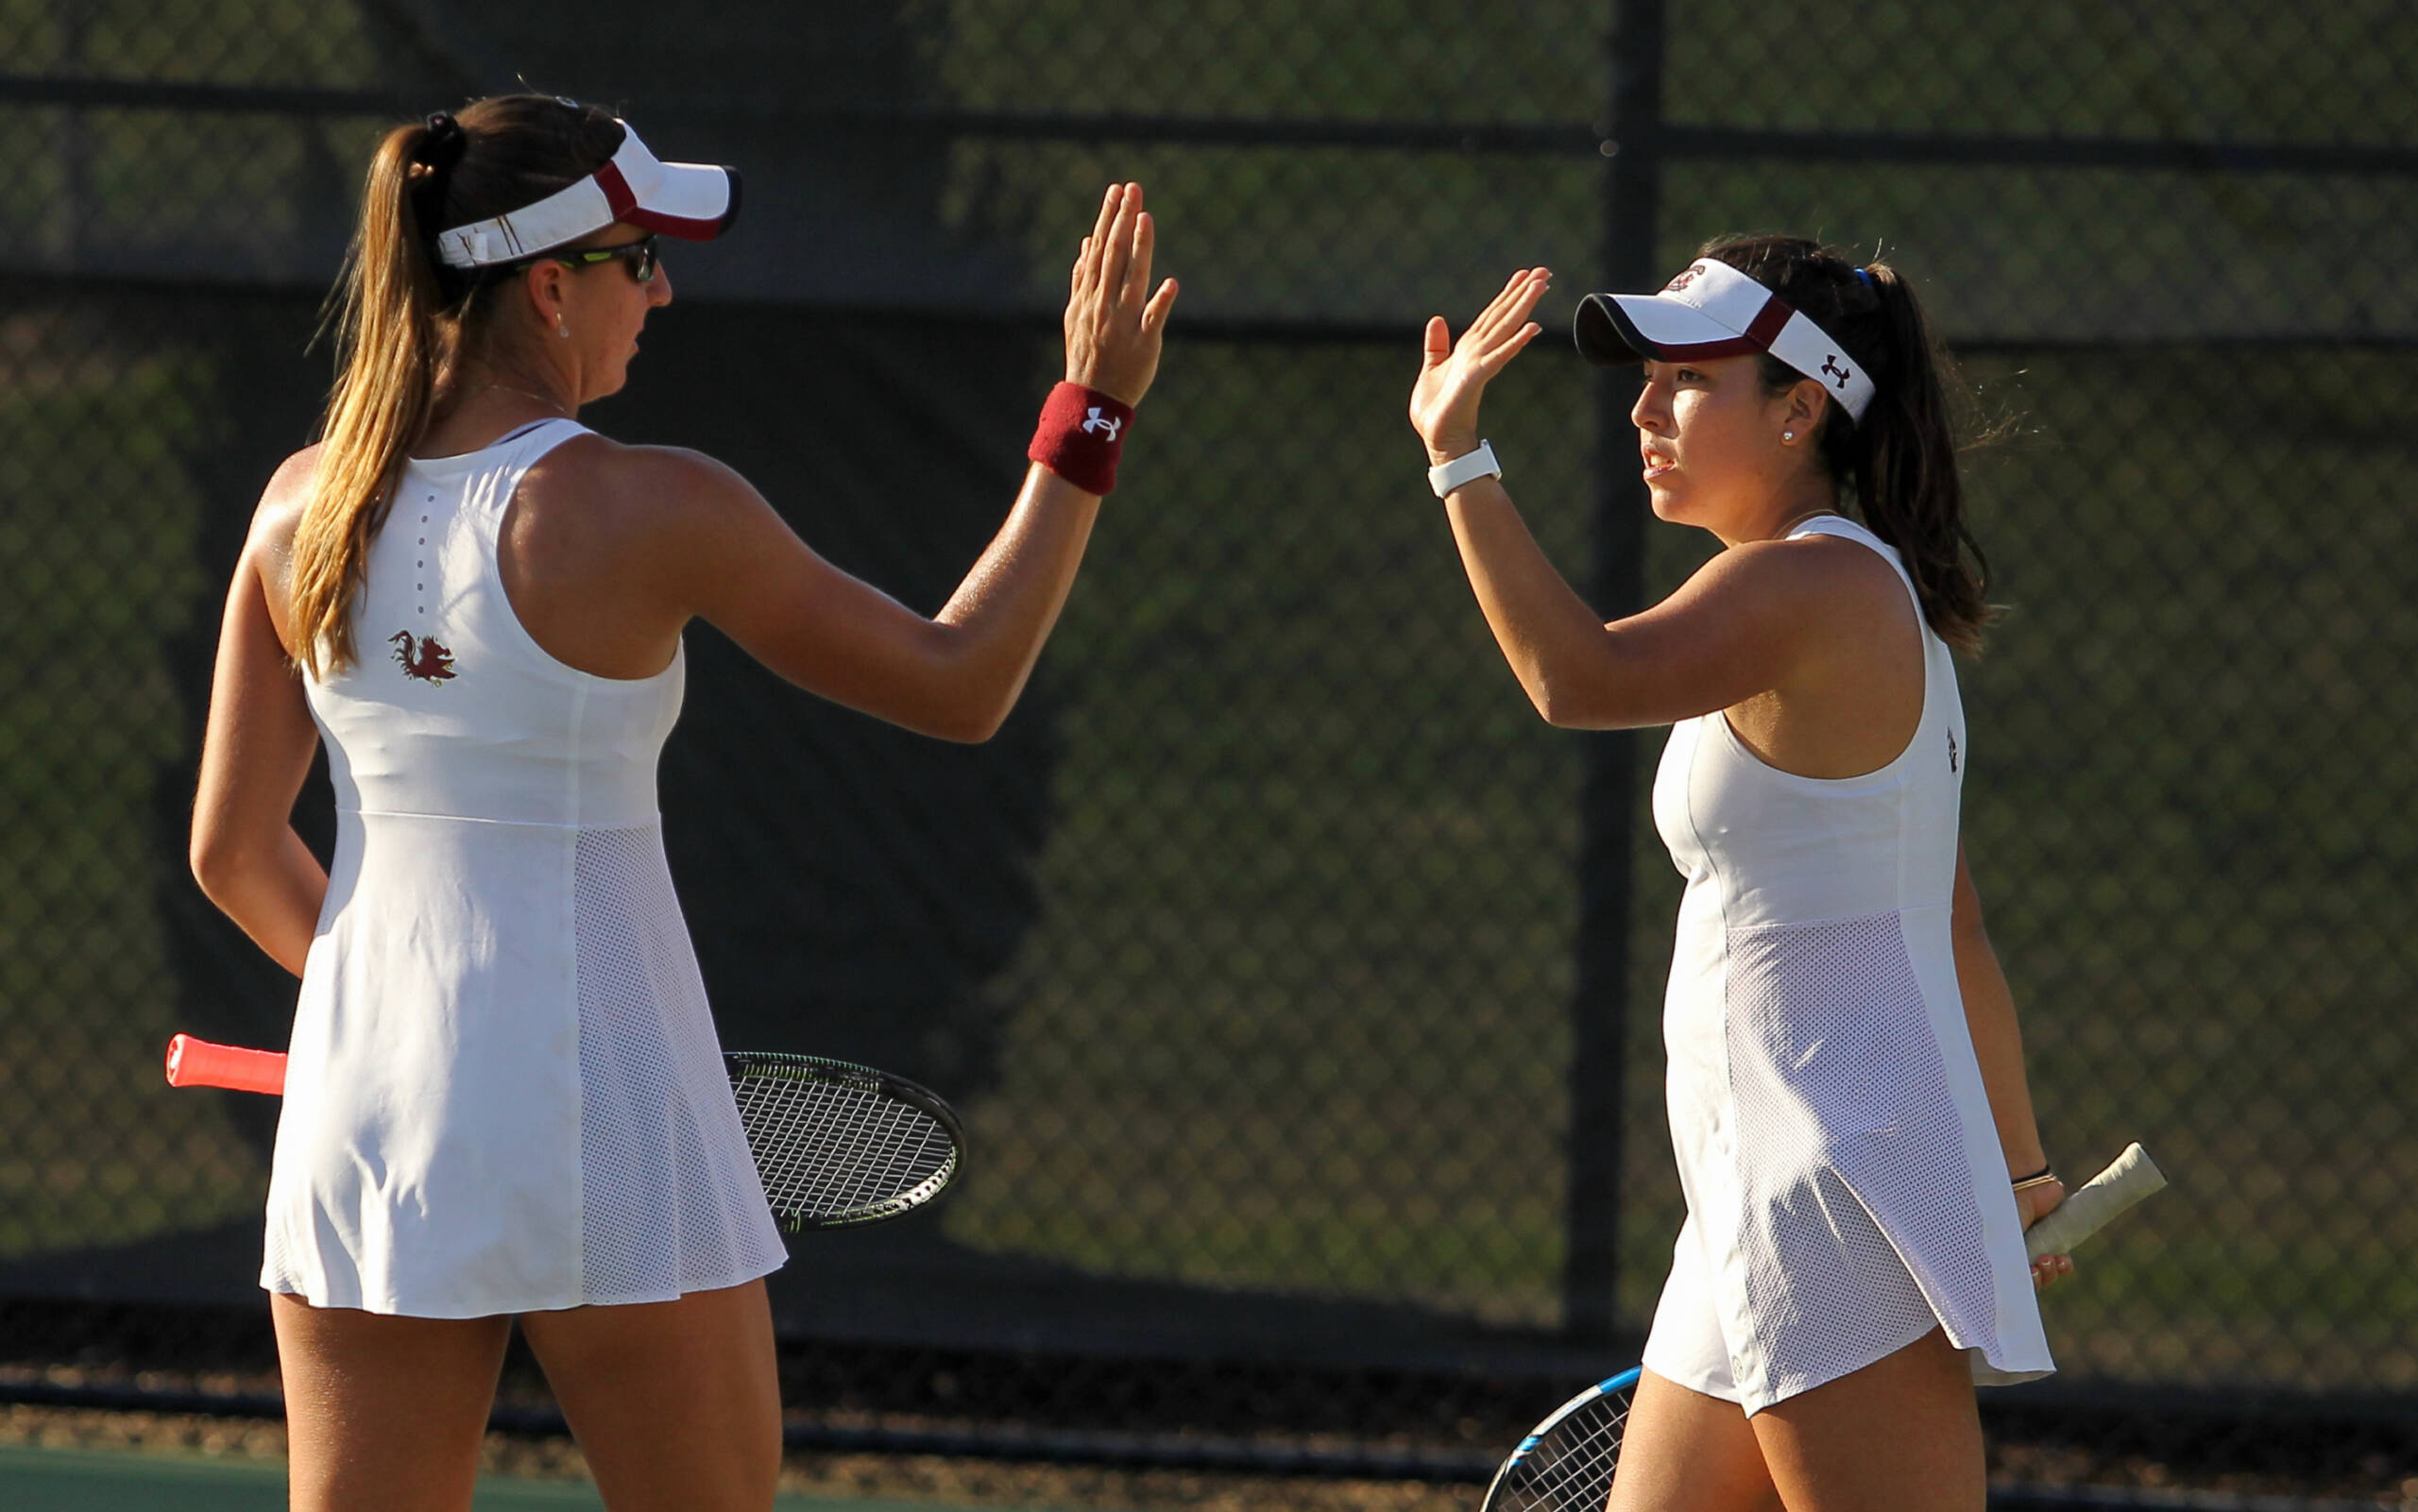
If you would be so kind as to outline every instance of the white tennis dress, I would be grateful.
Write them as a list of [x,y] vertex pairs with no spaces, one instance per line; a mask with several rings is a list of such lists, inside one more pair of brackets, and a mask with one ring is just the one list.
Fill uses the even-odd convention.
[[531,427],[473,454],[410,462],[373,547],[356,609],[357,664],[305,687],[329,753],[339,820],[330,886],[301,984],[268,1199],[263,1286],[322,1305],[451,1318],[668,1299],[765,1275],[785,1258],[735,1111],[704,990],[664,857],[655,783],[657,754],[682,702],[684,657],[647,679],[609,680],[569,669],[537,647],[508,603],[497,565],[499,527],[518,483],[536,459],[585,429],[563,419]]
[[[1964,1014],[1950,931],[1966,732],[1950,651],[1925,624],[1925,696],[1918,728],[1898,758],[1865,777],[1818,780],[1779,772],[1746,750],[1720,710],[1675,724],[1654,786],[1655,823],[1686,881],[1665,1007],[1668,1112],[1688,1213],[1643,1358],[1658,1375],[1757,1411],[1873,1363],[1938,1328],[1970,1355],[1977,1382],[2008,1385],[2052,1371],[2011,1187]],[[1860,523],[1819,516],[1791,532],[1855,539],[1882,554],[1915,591],[1896,552]]]

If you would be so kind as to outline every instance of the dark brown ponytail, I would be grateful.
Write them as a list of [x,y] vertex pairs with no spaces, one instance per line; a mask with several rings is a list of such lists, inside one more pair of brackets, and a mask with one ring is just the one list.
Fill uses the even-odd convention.
[[398,476],[434,416],[481,319],[480,284],[440,266],[433,250],[435,232],[527,206],[595,170],[619,147],[623,128],[604,110],[543,95],[510,95],[479,100],[453,116],[437,115],[387,131],[371,160],[356,229],[331,313],[337,333],[338,375],[324,415],[314,484],[294,538],[289,615],[296,662],[319,675],[350,665],[357,657],[350,610]]
[[[1844,346],[1873,378],[1876,393],[1860,422],[1833,403],[1819,433],[1820,457],[1868,527],[1899,552],[1913,579],[1928,622],[1941,638],[1963,652],[1978,651],[1989,618],[1987,561],[1964,520],[1953,402],[1964,395],[1952,360],[1934,336],[1909,285],[1893,267],[1878,261],[1862,267],[1807,239],[1767,236],[1719,239],[1698,253],[1726,263],[1771,289]],[[1785,391],[1803,377],[1768,354],[1762,360],[1764,381],[1776,392]]]

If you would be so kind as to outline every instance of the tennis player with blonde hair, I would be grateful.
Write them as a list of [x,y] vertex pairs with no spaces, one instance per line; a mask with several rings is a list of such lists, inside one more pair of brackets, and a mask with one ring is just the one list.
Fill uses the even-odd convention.
[[[782,1438],[765,1276],[784,1259],[736,1113],[661,843],[655,761],[682,698],[682,628],[702,618],[799,687],[911,729],[953,740],[985,739],[1012,710],[1071,586],[1133,412],[1153,381],[1176,285],[1150,282],[1154,230],[1138,185],[1111,187],[1070,274],[1065,377],[1045,407],[1025,482],[1003,525],[945,607],[928,620],[833,568],[802,543],[745,479],[697,452],[614,444],[571,416],[622,387],[643,324],[673,292],[656,238],[719,236],[739,206],[728,169],[659,161],[610,112],[544,95],[506,95],[389,132],[370,166],[348,280],[342,367],[318,444],[290,458],[267,485],[235,573],[222,628],[192,841],[193,870],[213,900],[302,981],[272,1171],[264,1256],[289,1414],[293,1506],[350,1512],[469,1507],[478,1451],[509,1332],[518,1317],[615,1512],[712,1512],[771,1505]],[[293,803],[324,739],[340,811],[333,864],[324,872],[289,824]]]
[[1947,399],[1950,372],[1902,277],[1791,237],[1717,241],[1656,296],[1590,296],[1577,315],[1578,347],[1597,364],[1643,362],[1644,383],[1632,414],[1653,512],[1714,535],[1724,549],[1661,603],[1607,625],[1558,574],[1522,522],[1477,422],[1483,389],[1540,331],[1529,318],[1550,280],[1542,268],[1520,272],[1456,342],[1432,319],[1410,408],[1478,603],[1522,686],[1550,722],[1585,729],[1672,725],[1652,799],[1656,824],[1686,881],[1664,1012],[1668,1111],[1687,1214],[1647,1345],[1609,1503],[1614,1512],[1982,1512],[1984,1465],[1973,1384],[2031,1380],[2052,1369],[2033,1292],[2071,1269],[2064,1255],[2028,1263],[2022,1230],[2063,1199],[2035,1125],[2012,999],[1986,936],[1958,836],[1958,800],[1970,750],[1950,650],[1977,647],[1986,613],[1983,573],[1966,529]]

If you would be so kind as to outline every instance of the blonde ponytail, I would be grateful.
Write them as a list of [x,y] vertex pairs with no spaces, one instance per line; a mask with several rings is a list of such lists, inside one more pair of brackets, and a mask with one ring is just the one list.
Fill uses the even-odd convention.
[[381,143],[369,168],[358,227],[347,257],[336,320],[339,373],[324,416],[313,488],[294,537],[289,616],[296,662],[317,676],[341,670],[358,659],[350,610],[366,576],[367,550],[383,519],[401,466],[425,430],[459,332],[459,321],[442,319],[444,301],[425,249],[414,178],[434,171],[419,160],[432,133],[427,124],[396,127]]

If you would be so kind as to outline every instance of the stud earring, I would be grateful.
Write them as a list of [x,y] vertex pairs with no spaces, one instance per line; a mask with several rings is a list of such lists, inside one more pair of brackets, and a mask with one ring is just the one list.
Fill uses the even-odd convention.
[[556,318],[557,331],[559,336],[566,339],[570,335],[563,316],[558,314]]
[[1782,439],[1784,443],[1793,443],[1795,436],[1794,430],[1790,431],[1784,431],[1782,433]]

